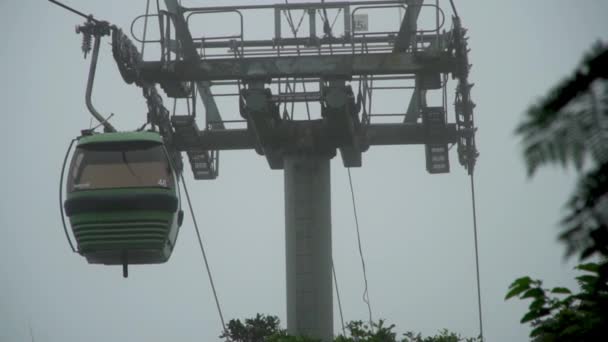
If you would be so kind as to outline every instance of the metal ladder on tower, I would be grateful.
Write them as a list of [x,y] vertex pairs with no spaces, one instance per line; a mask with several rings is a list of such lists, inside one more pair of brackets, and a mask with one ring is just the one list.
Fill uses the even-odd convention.
[[[198,180],[208,180],[217,178],[217,154],[213,151],[198,149],[185,150],[190,164],[194,178]],[[188,138],[196,138],[199,133],[199,129],[196,123],[194,115],[174,115],[171,120],[173,128],[174,128],[177,135]]]

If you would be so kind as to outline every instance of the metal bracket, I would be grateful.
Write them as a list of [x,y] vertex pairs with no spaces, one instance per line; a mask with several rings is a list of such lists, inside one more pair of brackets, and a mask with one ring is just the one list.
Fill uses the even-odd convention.
[[109,35],[111,31],[111,27],[109,23],[104,21],[93,21],[91,16],[84,25],[76,27],[76,34],[83,34],[83,40],[82,49],[85,55],[90,51],[90,43],[93,36],[95,40],[94,43],[93,52],[90,65],[86,91],[85,98],[86,105],[89,111],[98,122],[104,126],[104,131],[109,132],[115,132],[116,130],[96,109],[92,103],[92,92],[95,76],[99,53],[101,37],[105,35]]
[[276,149],[272,148],[274,129],[280,125],[282,120],[280,114],[278,105],[272,102],[272,94],[270,89],[264,88],[264,82],[251,82],[247,84],[247,89],[242,89],[243,106],[241,114],[247,121],[248,125],[257,141],[258,148],[256,150],[260,153],[265,155],[272,170],[273,169],[283,169],[283,159]]
[[362,148],[360,142],[360,138],[364,136],[362,132],[362,125],[358,115],[358,110],[355,102],[355,98],[351,87],[346,85],[344,80],[330,80],[322,89],[322,115],[328,126],[329,130],[333,132],[335,138],[340,141],[339,147],[345,167],[360,167],[362,163]]

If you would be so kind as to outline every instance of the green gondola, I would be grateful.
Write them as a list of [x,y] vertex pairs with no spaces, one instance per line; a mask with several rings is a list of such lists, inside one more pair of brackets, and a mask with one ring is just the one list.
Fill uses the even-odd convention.
[[179,202],[177,177],[160,135],[154,132],[124,132],[83,135],[79,138],[70,165],[67,181],[67,198],[63,205],[78,246],[78,251],[91,264],[123,265],[123,273],[127,276],[127,264],[154,264],[166,262],[172,253],[183,217]]

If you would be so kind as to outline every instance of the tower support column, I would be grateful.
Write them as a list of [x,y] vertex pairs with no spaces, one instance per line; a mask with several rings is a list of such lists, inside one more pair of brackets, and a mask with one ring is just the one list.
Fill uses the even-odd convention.
[[287,331],[293,335],[305,335],[315,338],[320,338],[324,342],[333,341],[333,321],[332,264],[331,217],[330,156],[319,154],[293,154],[285,157],[284,161],[286,262],[287,316]]

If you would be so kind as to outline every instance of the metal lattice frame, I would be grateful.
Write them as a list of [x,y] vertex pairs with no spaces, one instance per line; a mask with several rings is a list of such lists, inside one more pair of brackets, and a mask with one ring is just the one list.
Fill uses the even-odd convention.
[[[206,155],[190,158],[191,164],[204,159],[203,167],[214,167],[209,178],[217,177],[217,165],[213,165],[218,150],[235,149],[253,149],[266,156],[271,168],[282,168],[282,156],[290,151],[307,150],[333,153],[340,149],[345,166],[361,166],[361,153],[373,145],[394,144],[424,144],[427,148],[427,167],[435,160],[447,161],[447,145],[458,143],[459,160],[471,173],[477,154],[474,142],[473,109],[467,77],[469,69],[465,33],[458,20],[454,18],[454,27],[447,33],[440,33],[440,14],[444,22],[446,17],[440,9],[417,0],[374,1],[207,7],[187,8],[179,6],[176,0],[165,0],[167,10],[157,14],[165,19],[161,29],[161,61],[140,61],[135,67],[141,80],[146,83],[160,83],[165,90],[174,89],[177,84],[195,83],[205,108],[205,129],[199,130],[193,117],[173,118],[174,149]],[[188,25],[193,16],[213,13],[237,13],[241,18],[240,34],[223,37],[193,37]],[[406,9],[399,30],[388,32],[357,32],[352,25],[356,14],[378,8],[399,8]],[[275,27],[273,40],[244,40],[243,12],[251,10],[274,10]],[[404,113],[373,113],[372,102],[374,91],[400,88],[414,90]],[[445,119],[446,108],[445,97],[441,107],[428,107],[426,93],[431,90],[445,89],[449,73],[458,79],[455,125]],[[242,120],[222,120],[212,90],[212,86],[236,86],[237,92],[217,94],[217,96],[235,96],[239,104]],[[330,31],[319,37],[316,29],[318,14],[325,21],[321,11],[338,10],[342,14],[343,34],[337,37]],[[425,5],[436,12],[437,28],[424,31],[417,28],[417,19]],[[297,28],[308,15],[308,37],[298,36],[291,11],[301,11]],[[305,103],[308,114],[307,120],[295,120],[294,107],[296,103]],[[310,103],[321,103],[321,118],[310,118]],[[376,118],[402,116],[402,123],[375,123]],[[382,86],[383,82],[412,80],[409,86]],[[284,17],[290,23],[293,37],[285,37],[282,21]],[[241,122],[245,127],[227,129],[225,123]],[[448,172],[448,164],[442,166],[431,172]],[[360,86],[353,91],[349,83]]]

